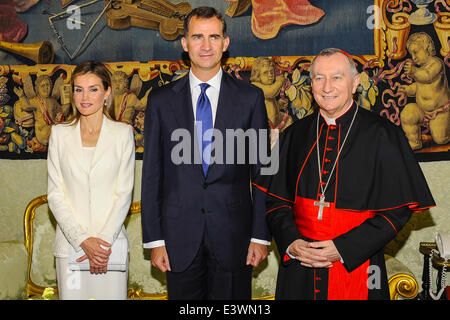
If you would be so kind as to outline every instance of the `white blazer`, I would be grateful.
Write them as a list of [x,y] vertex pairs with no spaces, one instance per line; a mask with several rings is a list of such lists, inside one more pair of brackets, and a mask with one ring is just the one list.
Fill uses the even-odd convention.
[[52,127],[49,143],[47,163],[48,167],[48,189],[47,194],[48,204],[57,222],[57,226],[54,247],[54,256],[59,257],[68,257],[70,244],[77,252],[81,249],[80,244],[89,237],[97,237],[112,244],[118,236],[128,238],[123,224],[130,207],[134,182],[135,147],[132,127],[124,123],[111,121],[103,115],[103,121],[95,152],[89,168],[83,158],[80,124],[74,125],[60,124]]

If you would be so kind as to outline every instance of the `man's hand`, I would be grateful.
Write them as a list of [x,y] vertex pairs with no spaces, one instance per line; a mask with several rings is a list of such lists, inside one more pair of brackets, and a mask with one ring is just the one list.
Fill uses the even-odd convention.
[[332,240],[313,242],[308,242],[301,239],[298,239],[291,244],[289,248],[289,253],[302,263],[302,265],[307,267],[322,268],[327,268],[332,267],[332,262],[339,260],[340,256]]
[[252,243],[251,241],[248,249],[248,253],[246,263],[248,265],[252,265],[253,267],[257,267],[261,261],[265,259],[268,255],[268,249],[266,245],[253,242]]
[[162,271],[162,272],[171,271],[168,255],[165,246],[159,246],[161,247],[152,248],[151,251],[151,262],[154,267],[156,267]]
[[317,254],[321,256],[326,257],[328,261],[332,263],[340,260],[341,258],[340,254],[339,253],[332,240],[327,240],[325,241],[320,241],[312,242],[308,243],[308,247],[313,248],[317,250]]

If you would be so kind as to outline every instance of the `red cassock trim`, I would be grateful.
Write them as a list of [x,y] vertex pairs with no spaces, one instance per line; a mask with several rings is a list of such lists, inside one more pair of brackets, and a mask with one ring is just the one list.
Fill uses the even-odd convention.
[[415,213],[417,213],[433,207],[436,207],[434,206],[419,207],[419,203],[417,202],[410,202],[412,203],[407,203],[400,205],[396,207],[379,209],[373,210],[374,211],[385,211],[390,210],[397,209],[401,207],[408,206],[410,210],[411,210]]
[[397,234],[398,232],[394,225],[386,216],[379,213],[376,213],[381,216],[389,222],[389,223],[392,227]]
[[268,193],[268,189],[258,185],[256,183],[252,182],[252,185],[258,188],[263,191],[263,192]]
[[[301,197],[297,197],[295,202],[294,209],[295,221],[300,232],[304,236],[308,238],[320,241],[330,240],[346,232],[359,225],[367,219],[373,217],[375,213],[371,211],[349,211],[335,208],[335,204],[331,202],[329,207],[324,207],[322,220],[317,220],[318,211],[318,207],[314,205],[315,199],[308,199]],[[328,300],[364,300],[368,298],[368,292],[367,281],[368,277],[369,259],[361,266],[349,273],[344,267],[340,261],[334,262],[332,267],[329,269]]]
[[283,205],[269,210],[265,212],[267,213],[266,214],[270,213],[271,212],[279,209],[285,207],[291,208],[291,206],[287,205]]
[[257,184],[252,182],[252,185],[256,187],[266,193],[282,200],[285,201],[292,203],[293,203],[293,202],[287,199],[281,197],[277,195],[273,194],[269,192],[268,193],[268,189],[258,185]]

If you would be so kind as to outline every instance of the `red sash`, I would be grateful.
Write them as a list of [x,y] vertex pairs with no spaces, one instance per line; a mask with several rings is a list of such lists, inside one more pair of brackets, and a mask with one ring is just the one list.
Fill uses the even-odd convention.
[[[352,211],[336,209],[334,203],[330,203],[330,207],[324,207],[322,220],[317,219],[319,207],[314,205],[315,200],[300,197],[296,197],[294,208],[294,213],[297,226],[302,235],[308,238],[321,241],[327,240],[331,240],[359,225],[367,219],[374,216],[373,211]],[[332,267],[329,269],[328,300],[368,300],[368,287],[367,283],[368,277],[369,259],[366,262],[350,273],[349,274],[340,261],[334,262]]]

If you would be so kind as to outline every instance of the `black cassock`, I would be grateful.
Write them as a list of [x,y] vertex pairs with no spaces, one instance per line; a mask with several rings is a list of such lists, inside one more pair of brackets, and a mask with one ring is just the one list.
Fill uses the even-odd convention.
[[[253,183],[267,194],[267,221],[282,258],[277,278],[276,299],[390,299],[384,257],[384,248],[407,222],[413,212],[418,212],[435,205],[426,181],[402,130],[388,120],[354,104],[348,111],[337,119],[335,125],[328,125],[318,112],[297,121],[285,130],[279,141],[279,169],[275,175],[262,175]],[[301,266],[300,262],[286,255],[287,248],[295,239],[314,240],[332,240],[344,261],[335,262],[331,268],[310,268]],[[318,218],[320,192],[318,157],[323,188],[331,175],[324,199],[329,205],[324,208],[322,220]],[[333,166],[356,111],[354,122],[333,171]],[[319,157],[316,148],[318,115],[319,119]]]

